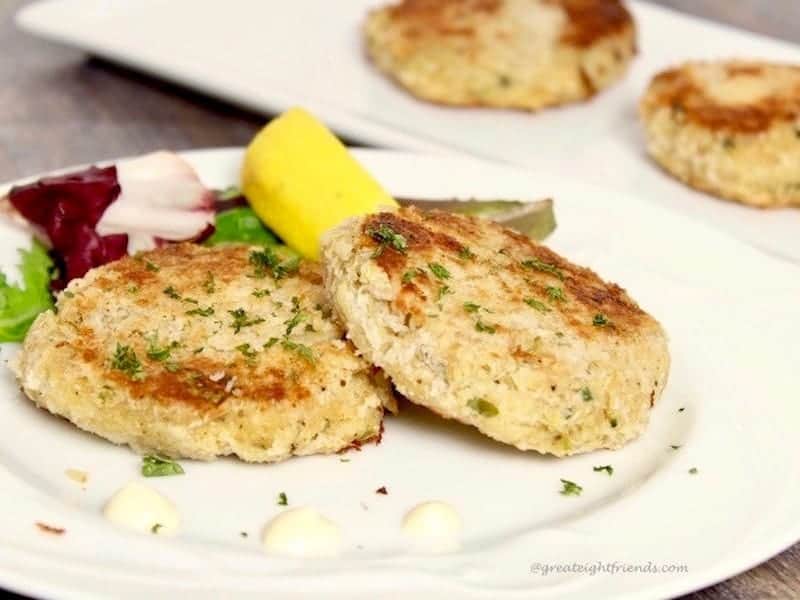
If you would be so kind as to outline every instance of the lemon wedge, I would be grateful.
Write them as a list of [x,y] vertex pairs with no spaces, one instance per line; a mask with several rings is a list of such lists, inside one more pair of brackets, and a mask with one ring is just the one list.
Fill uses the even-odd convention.
[[273,120],[256,135],[246,150],[241,176],[241,190],[258,216],[290,246],[307,258],[318,259],[320,238],[324,232],[349,217],[397,207],[397,203],[363,167],[352,157],[344,145],[320,122],[304,109],[292,108]]

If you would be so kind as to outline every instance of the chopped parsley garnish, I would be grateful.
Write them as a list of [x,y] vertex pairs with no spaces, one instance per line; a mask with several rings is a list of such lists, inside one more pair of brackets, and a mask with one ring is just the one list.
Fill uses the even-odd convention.
[[471,399],[467,402],[467,406],[484,417],[493,417],[499,415],[499,410],[493,403],[481,398],[476,397]]
[[560,479],[563,487],[560,493],[567,496],[570,495],[578,496],[582,493],[583,489],[582,487],[574,482],[564,479]]
[[339,458],[339,462],[345,463],[350,462],[350,459],[346,458]]
[[252,295],[257,298],[262,298],[271,294],[271,291],[265,288],[261,289],[253,290]]
[[257,317],[253,318],[249,317],[245,310],[240,308],[228,312],[233,319],[230,325],[231,328],[233,328],[235,333],[239,333],[242,328],[252,326],[264,322],[264,318]]
[[672,445],[669,447],[673,450],[677,450],[681,448],[681,445]]
[[129,346],[117,343],[115,351],[111,361],[111,367],[126,374],[134,381],[138,381],[144,378],[143,368],[134,350]]
[[151,533],[156,534],[158,534],[158,532],[162,527],[163,529],[163,525],[159,523],[155,523],[151,528]]
[[162,362],[168,360],[170,357],[171,351],[179,346],[179,342],[175,341],[165,346],[159,346],[157,334],[155,334],[148,338],[147,357],[155,361]]
[[240,531],[239,535],[243,538],[247,538],[249,534],[245,531]]
[[128,293],[135,294],[139,292],[140,290],[139,286],[133,285],[132,285],[128,287]]
[[156,477],[178,475],[184,474],[184,471],[180,464],[172,460],[154,455],[147,455],[142,458],[141,474],[145,477]]
[[521,262],[522,266],[541,272],[547,273],[552,275],[563,281],[564,277],[563,272],[556,266],[550,263],[546,263],[535,257],[534,258],[528,259]]
[[263,344],[264,349],[265,348],[269,348],[276,344],[279,340],[279,338],[275,337],[271,337],[267,342]]
[[367,231],[368,235],[374,240],[380,244],[379,248],[376,252],[375,256],[380,255],[380,253],[387,246],[401,253],[405,253],[408,247],[407,241],[405,237],[392,229],[388,224],[381,224],[377,227]]
[[566,301],[566,297],[562,288],[553,286],[547,286],[545,291],[549,299],[554,302],[559,301]]
[[469,313],[474,313],[480,310],[481,306],[473,302],[469,301],[468,301],[463,304],[463,306],[465,311]]
[[313,364],[315,361],[312,349],[308,346],[285,339],[281,341],[282,347],[288,350],[294,351],[309,362]]
[[438,293],[437,300],[441,301],[446,295],[451,294],[453,293],[449,286],[445,285],[443,285],[439,287]]
[[593,400],[593,396],[591,390],[587,387],[583,387],[581,390],[581,394],[583,401],[588,402]]
[[611,418],[609,421],[609,423],[612,428],[616,428],[618,426],[618,422],[616,418]]
[[459,250],[458,257],[464,260],[471,260],[477,257],[469,248],[470,247],[464,246]]
[[608,325],[609,321],[606,315],[602,313],[597,313],[593,318],[592,322],[594,326],[599,327],[603,327]]
[[207,294],[213,294],[216,290],[216,285],[215,278],[212,272],[208,271],[206,277],[203,283],[203,288]]
[[433,262],[427,264],[431,271],[438,279],[442,280],[450,278],[450,273],[444,266],[439,263]]
[[245,343],[238,346],[236,346],[236,350],[240,352],[243,356],[249,360],[251,360],[255,358],[257,354],[257,351],[253,349],[249,343]]
[[689,474],[696,475],[694,474],[698,474],[699,471],[698,470],[696,467],[694,467],[688,470]]
[[613,467],[610,465],[605,465],[603,466],[597,466],[593,467],[593,471],[596,472],[601,472],[605,471],[610,477],[613,473]]
[[298,270],[300,261],[298,257],[292,258],[282,261],[280,257],[271,247],[267,246],[262,249],[252,251],[249,257],[250,264],[254,266],[255,270],[254,276],[257,278],[264,278],[268,272],[277,280],[287,277]]
[[197,308],[186,311],[185,315],[207,317],[214,314],[214,308],[210,306],[205,308]]
[[287,496],[285,492],[280,492],[278,495],[277,501],[277,505],[282,506],[287,506],[288,504],[288,500]]
[[685,409],[685,407],[680,407],[678,410],[678,412],[683,412]]
[[294,329],[303,321],[306,319],[307,315],[301,311],[300,302],[298,296],[291,297],[293,317],[283,322],[287,325],[285,333],[285,337],[289,337]]
[[494,334],[496,331],[496,326],[484,323],[480,318],[476,321],[475,328],[477,331],[490,334]]
[[164,366],[165,370],[171,373],[174,373],[180,370],[180,366],[178,363],[170,361],[171,362],[166,362]]
[[171,286],[169,286],[163,290],[163,293],[169,297],[178,300],[182,299],[181,298],[180,294],[176,291],[174,287],[170,285]]
[[414,278],[420,275],[424,275],[424,270],[417,268],[415,269],[410,269],[404,273],[401,280],[403,284],[407,284],[411,282]]
[[530,297],[523,300],[529,306],[540,312],[549,312],[551,309],[542,302],[534,298]]
[[148,260],[145,260],[145,266],[147,270],[153,272],[157,272],[160,270],[160,266]]

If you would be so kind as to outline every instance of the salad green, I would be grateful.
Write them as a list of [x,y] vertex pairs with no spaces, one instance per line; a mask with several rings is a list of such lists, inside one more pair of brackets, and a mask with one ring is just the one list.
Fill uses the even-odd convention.
[[211,246],[229,243],[248,243],[256,245],[270,246],[279,244],[278,238],[268,229],[264,225],[250,207],[237,207],[217,213],[214,233],[206,240],[205,244]]
[[9,284],[4,274],[0,272],[0,342],[18,342],[23,340],[29,328],[38,314],[53,307],[53,301],[50,291],[50,285],[54,271],[54,265],[45,247],[35,240],[29,250],[19,249],[21,260],[19,267],[23,282],[19,287]]

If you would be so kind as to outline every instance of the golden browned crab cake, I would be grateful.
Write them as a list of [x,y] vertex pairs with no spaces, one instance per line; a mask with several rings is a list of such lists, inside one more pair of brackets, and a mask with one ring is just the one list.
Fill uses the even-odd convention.
[[398,3],[370,12],[364,27],[368,54],[378,67],[418,97],[442,104],[526,109],[533,110],[589,98],[621,77],[636,52],[636,33],[633,19],[620,0],[402,0]]
[[646,134],[648,151],[655,161],[667,171],[690,186],[724,198],[759,207],[800,206],[800,67],[758,62],[722,61],[718,62],[692,62],[662,72],[654,78],[640,103],[640,111]]
[[328,233],[323,245],[326,286],[355,346],[390,377],[401,394],[443,416],[475,426],[487,436],[522,449],[563,456],[602,448],[617,448],[645,430],[651,407],[661,394],[668,376],[669,360],[666,336],[659,323],[646,313],[617,285],[604,282],[592,271],[575,265],[526,237],[487,220],[445,213],[404,209],[350,220]]
[[118,444],[128,444],[137,451],[200,459],[234,454],[247,461],[278,461],[294,455],[335,452],[379,435],[384,407],[394,402],[385,379],[353,350],[326,300],[318,264],[283,261],[268,250],[239,246],[208,248],[185,243],[126,258],[91,271],[82,279],[73,281],[59,297],[57,311],[40,314],[28,334],[14,368],[23,390],[35,403],[87,430]]

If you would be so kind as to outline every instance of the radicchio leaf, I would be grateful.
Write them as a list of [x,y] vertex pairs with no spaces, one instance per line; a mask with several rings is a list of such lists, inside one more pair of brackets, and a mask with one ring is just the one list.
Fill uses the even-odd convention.
[[124,256],[127,250],[128,238],[126,234],[100,235],[95,228],[107,208],[117,199],[121,191],[115,166],[100,168],[92,166],[82,171],[64,175],[44,178],[34,183],[15,187],[9,192],[9,200],[16,210],[29,221],[43,229],[52,247],[51,253],[59,269],[60,277],[52,282],[53,290],[63,289],[70,280],[81,277],[93,267],[102,265]]

